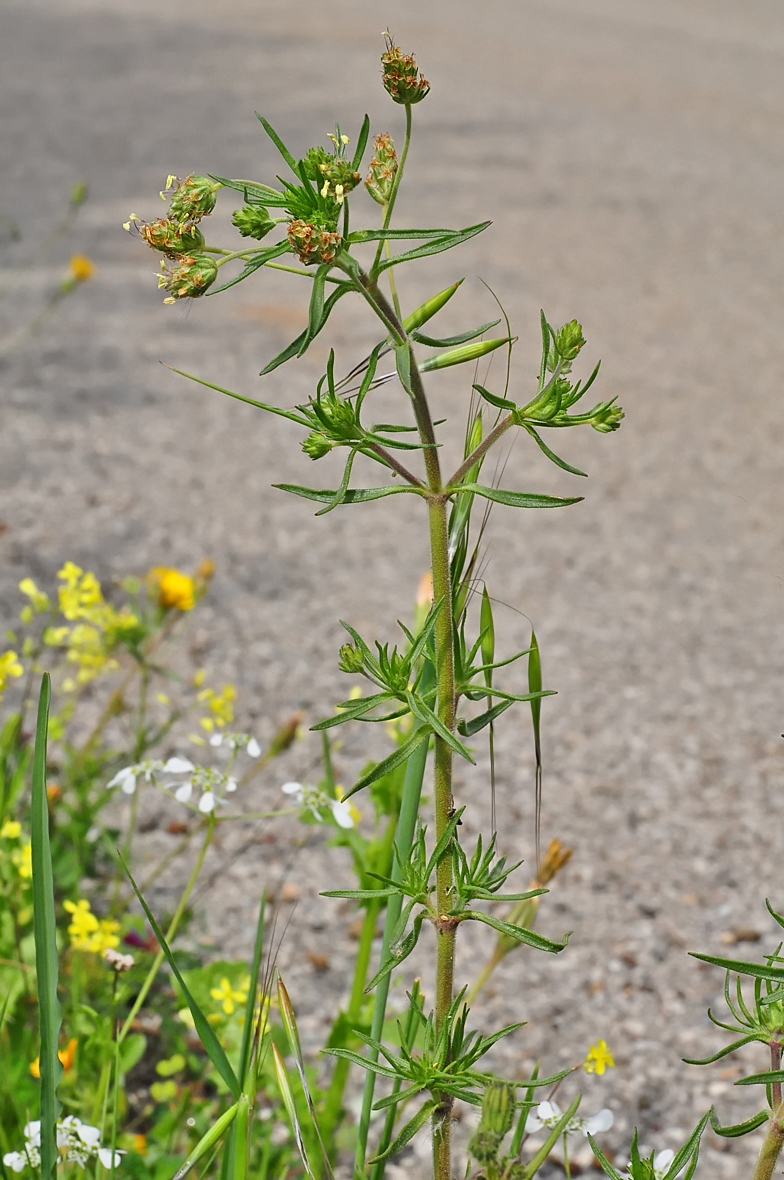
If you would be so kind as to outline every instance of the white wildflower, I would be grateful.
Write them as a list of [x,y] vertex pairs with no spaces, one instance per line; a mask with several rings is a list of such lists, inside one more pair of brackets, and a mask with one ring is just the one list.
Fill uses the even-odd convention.
[[262,752],[261,747],[256,738],[244,733],[235,733],[231,732],[225,733],[218,732],[211,735],[208,740],[210,745],[215,748],[227,748],[233,751],[244,749],[250,757],[259,758]]
[[129,970],[134,966],[135,961],[132,955],[128,954],[124,954],[111,947],[107,947],[104,951],[103,959],[119,973]]
[[[75,1163],[83,1168],[93,1159],[98,1158],[106,1169],[119,1165],[124,1151],[120,1150],[114,1151],[100,1146],[101,1131],[96,1127],[83,1123],[77,1116],[67,1116],[56,1123],[56,1146],[64,1162]],[[40,1119],[26,1124],[23,1130],[25,1140],[24,1149],[20,1152],[9,1152],[4,1154],[3,1163],[17,1173],[27,1167],[40,1168],[40,1148],[41,1144]]]
[[136,789],[138,779],[142,779],[148,783],[157,781],[157,775],[166,771],[166,764],[160,759],[145,759],[139,763],[121,768],[106,785],[109,790],[119,785],[122,792],[128,795],[133,795]]
[[[566,1136],[573,1136],[580,1133],[584,1135],[593,1135],[611,1129],[614,1120],[612,1111],[607,1108],[603,1108],[595,1115],[587,1119],[577,1116],[570,1119],[566,1128]],[[563,1116],[563,1112],[556,1102],[544,1101],[538,1105],[534,1113],[529,1116],[526,1126],[526,1130],[533,1134],[544,1128],[551,1130]]]
[[288,782],[281,787],[282,792],[292,797],[292,802],[297,806],[308,809],[318,822],[324,822],[323,809],[330,809],[334,819],[338,826],[345,829],[353,828],[358,817],[358,813],[350,802],[341,798],[330,797],[324,790],[294,782]]

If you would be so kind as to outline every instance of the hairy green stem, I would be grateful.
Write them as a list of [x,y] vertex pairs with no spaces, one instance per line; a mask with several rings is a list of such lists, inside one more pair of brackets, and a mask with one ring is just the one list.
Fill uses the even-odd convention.
[[784,1102],[775,1111],[771,1117],[753,1174],[752,1180],[771,1180],[778,1159],[784,1144]]

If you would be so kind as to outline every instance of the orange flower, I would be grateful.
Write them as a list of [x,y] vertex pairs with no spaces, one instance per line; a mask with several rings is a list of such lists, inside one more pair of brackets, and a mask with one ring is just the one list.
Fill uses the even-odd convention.
[[193,578],[173,568],[155,567],[150,571],[149,581],[156,591],[159,604],[165,608],[173,608],[183,611],[192,610],[195,604],[194,583]]
[[71,257],[69,267],[72,277],[78,282],[82,282],[91,278],[94,273],[95,268],[90,259],[80,254],[76,254]]
[[[74,1064],[78,1042],[76,1038],[71,1038],[65,1048],[58,1051],[58,1057],[65,1071],[71,1070]],[[31,1074],[34,1078],[40,1078],[40,1059],[38,1056],[30,1065],[29,1069]]]

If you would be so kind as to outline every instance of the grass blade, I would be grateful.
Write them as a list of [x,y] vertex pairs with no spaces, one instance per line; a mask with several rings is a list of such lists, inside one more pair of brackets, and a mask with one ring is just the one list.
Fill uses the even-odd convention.
[[215,1124],[208,1130],[175,1174],[171,1180],[182,1180],[212,1147],[216,1145],[235,1119],[239,1108],[239,1102],[235,1104],[216,1120]]
[[[535,839],[537,874],[540,870],[542,782],[542,766],[540,728],[541,710],[541,696],[531,696],[531,710],[535,750]],[[542,674],[540,654],[534,630],[532,628],[528,667],[529,693],[542,693]]]
[[277,1046],[273,1041],[272,1046],[273,1061],[280,1094],[290,1120],[304,1168],[311,1180],[316,1180],[308,1158],[295,1104],[287,1069],[283,1058]]
[[61,1017],[61,1010],[57,994],[58,980],[58,966],[52,866],[49,833],[49,817],[46,787],[46,768],[48,721],[51,687],[49,674],[43,675],[39,699],[32,777],[31,836],[34,936],[39,1013],[40,1045],[40,1147],[42,1180],[51,1180],[58,1156],[55,1129],[59,1106],[56,1089],[63,1070],[57,1054]]
[[260,902],[251,972],[251,981],[248,991],[243,1029],[243,1037],[239,1065],[239,1081],[244,1086],[250,1059],[254,1028],[254,1017],[256,1000],[258,993],[265,920],[266,893],[263,892]]

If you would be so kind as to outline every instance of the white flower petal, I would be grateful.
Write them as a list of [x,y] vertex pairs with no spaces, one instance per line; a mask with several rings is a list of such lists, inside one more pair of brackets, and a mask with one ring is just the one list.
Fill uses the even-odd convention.
[[247,752],[251,757],[256,758],[260,757],[262,751],[258,741],[254,738],[250,738],[246,748]]
[[542,1101],[536,1109],[536,1114],[540,1120],[544,1121],[552,1118],[559,1119],[562,1115],[562,1110],[556,1102],[546,1101]]
[[302,784],[295,782],[286,782],[281,788],[282,792],[289,795],[301,794],[303,790]]
[[34,1120],[26,1124],[23,1130],[24,1137],[32,1147],[40,1147],[40,1120]]
[[665,1172],[672,1162],[675,1154],[673,1150],[668,1148],[661,1151],[655,1154],[653,1162],[655,1171]]
[[594,1135],[608,1130],[612,1127],[614,1120],[613,1112],[608,1108],[604,1108],[595,1115],[585,1121],[582,1129],[584,1133]]
[[187,759],[175,756],[168,759],[163,768],[165,773],[174,774],[190,773],[195,769],[193,764]]
[[198,810],[204,814],[208,814],[214,810],[216,801],[214,794],[208,791],[202,795],[198,805]]
[[545,1124],[534,1114],[529,1114],[526,1124],[526,1132],[533,1134],[537,1132],[543,1128]]
[[127,774],[120,784],[122,792],[128,795],[134,795],[136,788],[136,776],[133,774]]
[[21,1152],[11,1152],[3,1154],[3,1161],[4,1165],[11,1168],[14,1172],[19,1173],[27,1166],[28,1162],[27,1155]]
[[123,783],[129,776],[133,778],[133,767],[128,766],[118,771],[106,785],[106,789],[111,789]]
[[350,802],[346,800],[335,800],[330,802],[330,806],[336,823],[342,828],[349,829],[354,827],[354,820]]
[[176,799],[180,802],[188,802],[191,798],[193,790],[193,786],[190,781],[181,785],[174,793]]
[[116,1168],[120,1164],[122,1155],[127,1153],[123,1150],[119,1149],[114,1152],[114,1159],[112,1159],[112,1151],[108,1148],[99,1148],[97,1153],[100,1161],[104,1168],[108,1170],[114,1165]]
[[223,743],[223,735],[219,733],[213,733],[209,738],[209,745],[216,748],[220,747]]
[[226,782],[225,789],[226,792],[231,793],[235,792],[238,788],[238,784],[236,779],[229,777]]
[[89,1125],[81,1123],[75,1130],[82,1142],[87,1146],[93,1148],[99,1144],[101,1135],[99,1128]]

